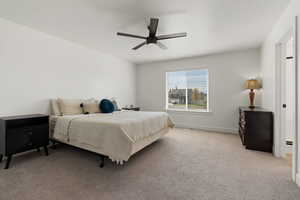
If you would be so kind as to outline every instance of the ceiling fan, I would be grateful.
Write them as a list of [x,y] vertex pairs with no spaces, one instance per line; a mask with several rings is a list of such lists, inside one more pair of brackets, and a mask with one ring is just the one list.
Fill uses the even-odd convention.
[[167,47],[159,41],[162,40],[171,39],[175,38],[184,37],[188,36],[186,32],[171,34],[165,35],[161,35],[157,36],[157,31],[159,19],[157,18],[151,18],[150,20],[150,24],[148,27],[149,32],[149,36],[148,37],[131,34],[125,33],[117,32],[117,35],[122,36],[136,38],[145,40],[144,42],[132,48],[132,50],[136,50],[140,48],[145,45],[151,44],[155,44],[161,48],[162,49],[167,49]]

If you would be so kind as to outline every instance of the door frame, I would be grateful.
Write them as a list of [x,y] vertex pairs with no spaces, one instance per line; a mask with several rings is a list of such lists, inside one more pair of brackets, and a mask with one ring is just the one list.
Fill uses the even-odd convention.
[[284,150],[285,146],[284,141],[284,134],[281,133],[282,127],[282,118],[283,120],[281,109],[282,111],[282,91],[281,84],[282,78],[281,80],[282,58],[282,44],[288,36],[293,36],[294,40],[295,72],[295,113],[295,128],[293,148],[293,156],[292,173],[292,177],[293,181],[296,181],[297,172],[298,166],[297,167],[298,161],[298,120],[298,106],[300,102],[298,100],[298,83],[297,77],[298,79],[298,53],[297,49],[298,39],[297,35],[298,33],[298,17],[295,17],[295,20],[293,24],[290,28],[282,37],[276,44],[275,49],[275,64],[276,62],[275,69],[275,113],[274,117],[275,122],[274,129],[275,127],[274,142],[274,155],[278,157],[283,157]]

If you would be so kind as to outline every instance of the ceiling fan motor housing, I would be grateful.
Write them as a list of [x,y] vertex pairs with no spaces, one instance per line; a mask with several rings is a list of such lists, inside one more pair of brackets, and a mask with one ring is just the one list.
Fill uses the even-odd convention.
[[153,43],[157,43],[157,37],[153,36],[155,37],[148,37],[146,41],[147,41],[147,44]]

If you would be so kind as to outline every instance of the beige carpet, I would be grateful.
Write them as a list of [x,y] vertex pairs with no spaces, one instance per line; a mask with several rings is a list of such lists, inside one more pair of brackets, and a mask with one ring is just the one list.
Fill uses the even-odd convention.
[[[174,129],[171,133],[134,156],[124,166],[118,166],[108,161],[104,169],[98,167],[98,159],[97,155],[66,146],[59,146],[57,150],[50,150],[50,157],[38,155],[42,153],[32,152],[18,157],[12,160],[12,164],[9,170],[0,170],[0,200],[108,200],[162,200],[166,199],[175,200],[251,200],[285,200],[300,199],[300,190],[291,180],[291,170],[286,161],[272,157],[270,153],[266,153],[246,150],[242,147],[238,136],[229,134],[222,134],[183,129]],[[3,162],[0,167],[3,168]]]

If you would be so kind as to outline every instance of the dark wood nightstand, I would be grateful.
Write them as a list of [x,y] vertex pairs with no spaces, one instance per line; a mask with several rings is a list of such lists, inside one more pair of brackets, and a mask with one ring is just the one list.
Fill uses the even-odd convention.
[[20,116],[4,117],[0,118],[0,163],[5,155],[7,159],[4,169],[8,169],[11,160],[13,155],[19,153],[34,149],[39,150],[40,147],[44,147],[45,154],[48,156],[48,151],[47,146],[49,143],[49,116],[45,115],[37,114],[32,115],[24,115]]
[[136,111],[140,111],[140,107],[132,107],[130,108],[122,108],[122,110],[129,110]]

